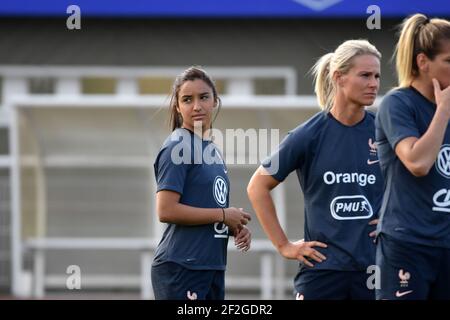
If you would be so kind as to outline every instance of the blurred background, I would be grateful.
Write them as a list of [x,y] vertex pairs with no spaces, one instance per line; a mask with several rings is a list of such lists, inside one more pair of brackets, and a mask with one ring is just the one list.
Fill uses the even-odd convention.
[[[374,44],[383,55],[380,97],[396,83],[391,57],[396,41],[396,26],[408,15],[419,12],[433,16],[450,17],[450,0],[353,1],[349,0],[132,0],[125,1],[86,0],[1,0],[0,5],[0,298],[111,299],[151,299],[150,266],[154,249],[165,227],[157,219],[155,208],[155,186],[153,164],[160,145],[169,134],[167,97],[174,77],[191,65],[201,65],[215,80],[224,104],[214,126],[219,129],[280,129],[280,138],[318,111],[309,70],[318,58],[345,40],[363,38]],[[252,250],[244,254],[237,252],[230,241],[226,286],[226,299],[291,299],[297,262],[281,259],[263,233],[256,218],[250,224],[254,238]],[[295,173],[273,192],[280,219],[291,240],[303,238],[303,198]],[[230,165],[231,203],[253,213],[246,195],[246,186],[258,164]],[[66,10],[72,4],[80,8],[81,29],[69,29],[66,22],[74,12]],[[366,10],[372,4],[380,8],[380,29],[368,29],[367,20],[374,12]],[[72,277],[78,275],[68,266],[78,266],[81,273],[80,283]],[[235,157],[248,157],[250,152],[248,147]],[[74,282],[82,285],[80,289],[73,289]]]

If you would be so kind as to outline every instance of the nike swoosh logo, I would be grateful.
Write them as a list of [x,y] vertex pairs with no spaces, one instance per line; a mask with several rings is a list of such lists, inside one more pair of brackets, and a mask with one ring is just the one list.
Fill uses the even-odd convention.
[[379,162],[379,160],[376,160],[372,161],[368,159],[367,162],[368,165],[371,165]]
[[396,291],[395,295],[396,297],[400,297],[404,296],[413,292],[413,290],[408,290],[410,291],[406,291],[402,292]]

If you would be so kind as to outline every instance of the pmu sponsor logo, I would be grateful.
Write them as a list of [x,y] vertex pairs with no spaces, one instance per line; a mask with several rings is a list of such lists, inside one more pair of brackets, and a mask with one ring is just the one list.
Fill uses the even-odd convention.
[[434,205],[432,209],[434,211],[442,212],[446,213],[450,213],[450,189],[445,189],[445,188],[436,192],[433,197],[433,203]]
[[369,202],[365,196],[361,195],[353,195],[351,196],[339,196],[333,199],[330,205],[330,211],[333,217],[338,220],[346,220],[365,219],[370,218],[373,214],[373,210]]

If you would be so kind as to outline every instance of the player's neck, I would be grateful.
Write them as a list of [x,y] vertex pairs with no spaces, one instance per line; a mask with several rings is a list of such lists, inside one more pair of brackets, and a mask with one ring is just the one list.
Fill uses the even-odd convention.
[[412,81],[411,86],[415,89],[427,99],[435,104],[436,102],[434,94],[434,89],[432,83],[429,81],[420,76],[418,77]]
[[365,110],[364,106],[357,105],[353,104],[343,105],[344,104],[335,103],[330,111],[331,115],[338,121],[343,124],[347,126],[352,126],[362,121],[365,115]]
[[203,140],[207,141],[212,140],[212,130],[210,129],[206,129],[200,126],[196,127],[191,126],[183,124],[182,128],[187,130]]

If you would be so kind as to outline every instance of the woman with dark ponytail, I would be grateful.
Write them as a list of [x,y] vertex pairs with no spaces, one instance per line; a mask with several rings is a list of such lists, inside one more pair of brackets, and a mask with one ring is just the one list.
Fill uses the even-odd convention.
[[157,192],[156,196],[157,212],[160,221],[166,223],[167,227],[156,250],[151,272],[152,283],[156,299],[185,300],[224,300],[224,280],[227,256],[228,235],[234,235],[237,248],[245,252],[250,248],[251,234],[246,226],[251,216],[240,208],[229,207],[229,196],[230,186],[226,167],[219,149],[211,140],[210,136],[213,119],[213,109],[221,107],[215,84],[203,69],[191,67],[178,76],[174,82],[170,103],[170,125],[172,133],[166,140],[158,154],[154,164],[155,175],[157,182]]
[[450,299],[450,131],[448,127],[450,116],[450,22],[442,19],[430,19],[422,14],[416,14],[403,21],[400,37],[396,49],[396,64],[399,86],[386,95],[381,104],[376,119],[376,134],[381,168],[385,179],[384,197],[378,229],[377,264],[380,268],[381,286],[376,292],[377,299]]

